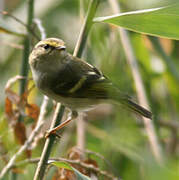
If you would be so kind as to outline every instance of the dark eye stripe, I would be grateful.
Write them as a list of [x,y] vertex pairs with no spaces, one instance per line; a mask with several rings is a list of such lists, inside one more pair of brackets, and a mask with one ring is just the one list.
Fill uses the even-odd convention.
[[44,49],[49,49],[50,47],[49,43],[48,45],[47,43],[45,46],[44,44]]

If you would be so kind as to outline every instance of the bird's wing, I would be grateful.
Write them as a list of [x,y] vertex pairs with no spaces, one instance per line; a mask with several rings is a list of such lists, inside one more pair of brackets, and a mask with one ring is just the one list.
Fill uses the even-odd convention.
[[52,88],[55,93],[65,97],[78,98],[99,99],[110,99],[120,103],[121,104],[137,113],[142,115],[148,118],[152,118],[152,113],[139,105],[132,101],[128,95],[121,93],[119,89],[109,80],[96,68],[89,64],[77,58],[73,57],[69,63],[65,65],[59,74],[58,79],[55,80]]
[[110,85],[112,90],[112,84],[98,69],[91,65],[78,58],[74,57],[71,57],[71,60],[63,66],[58,75],[58,78],[54,80],[52,84],[52,88],[55,93],[60,95],[62,96],[66,96],[76,98],[83,98],[106,99],[108,96],[108,91]]

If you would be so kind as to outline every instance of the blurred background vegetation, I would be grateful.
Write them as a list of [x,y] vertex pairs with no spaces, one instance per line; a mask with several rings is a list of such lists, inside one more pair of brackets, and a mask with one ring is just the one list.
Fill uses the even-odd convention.
[[[179,143],[178,143],[179,113],[179,80],[172,71],[179,72],[179,45],[178,41],[169,39],[159,38],[159,43],[164,50],[163,55],[158,48],[156,39],[134,32],[128,32],[134,52],[138,62],[141,75],[145,88],[150,107],[153,113],[153,121],[158,138],[162,149],[164,161],[162,165],[157,163],[151,151],[148,139],[141,118],[121,108],[115,107],[111,105],[101,105],[94,110],[88,112],[85,118],[86,133],[85,140],[85,148],[95,153],[90,153],[86,152],[86,158],[91,160],[91,164],[108,173],[125,180],[137,179],[148,180],[154,180],[159,179],[174,180],[179,179],[178,162]],[[93,25],[89,35],[83,55],[83,59],[101,69],[104,74],[108,77],[124,91],[137,101],[135,87],[131,70],[126,60],[126,56],[123,49],[117,28],[111,25],[102,23],[98,23]],[[0,171],[5,166],[12,156],[22,145],[20,134],[15,128],[15,122],[9,119],[7,115],[7,103],[5,112],[5,86],[8,80],[16,75],[20,74],[23,54],[24,42],[24,37],[16,36],[6,33],[0,28],[0,121]],[[38,0],[34,2],[34,17],[40,19],[48,37],[57,37],[62,39],[66,42],[67,50],[72,53],[74,49],[86,11],[87,11],[89,0]],[[75,154],[74,147],[77,143],[76,120],[61,131],[61,139],[57,139],[53,148],[52,157],[62,157],[69,158]],[[48,129],[52,118],[54,106],[51,100],[48,105],[45,124],[35,141],[29,149],[16,160],[17,164],[28,158],[35,158],[40,157],[45,140],[43,136],[46,129]],[[176,3],[178,0],[119,0],[120,6],[122,12],[159,7]],[[21,0],[0,0],[0,10],[5,10],[19,19],[26,23],[27,19],[27,1]],[[33,179],[37,163],[34,164],[29,162],[11,170],[4,178],[7,179]],[[0,26],[21,34],[26,33],[26,28],[9,16],[4,16],[0,13]],[[26,128],[26,138],[30,134],[35,124],[37,119],[27,113],[22,115],[23,119],[22,121]],[[96,13],[96,17],[101,16],[105,16],[114,14],[107,0],[101,1]],[[28,96],[28,103],[36,105],[40,107],[43,95],[34,87]],[[46,175],[46,179],[63,179],[61,170],[53,166]],[[19,95],[19,83],[17,82],[12,88],[13,92]],[[99,173],[94,175],[99,179],[109,179]],[[168,57],[172,68],[170,68],[164,57]],[[30,50],[37,41],[33,38],[30,48]],[[29,81],[29,88],[33,85],[33,81]],[[70,179],[69,173],[64,179]],[[30,71],[28,76],[32,77]],[[100,157],[95,155],[100,153]],[[38,111],[37,107],[33,108]]]

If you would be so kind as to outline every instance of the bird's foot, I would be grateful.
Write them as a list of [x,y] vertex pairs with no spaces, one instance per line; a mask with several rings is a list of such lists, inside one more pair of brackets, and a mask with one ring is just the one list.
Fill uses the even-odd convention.
[[79,115],[78,114],[76,111],[72,111],[69,115],[66,121],[63,122],[56,127],[51,129],[46,132],[45,137],[46,138],[51,137],[49,136],[54,135],[58,137],[59,137],[61,136],[56,133],[56,132],[65,126]]

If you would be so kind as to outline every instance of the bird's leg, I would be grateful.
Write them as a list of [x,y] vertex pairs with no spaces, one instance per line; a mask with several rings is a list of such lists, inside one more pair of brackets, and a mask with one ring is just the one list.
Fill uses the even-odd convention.
[[47,138],[51,135],[53,134],[58,136],[56,133],[57,130],[59,130],[65,126],[74,119],[77,118],[78,114],[77,111],[71,111],[68,115],[68,116],[67,120],[66,120],[60,124],[56,127],[51,129],[46,132],[45,138]]

